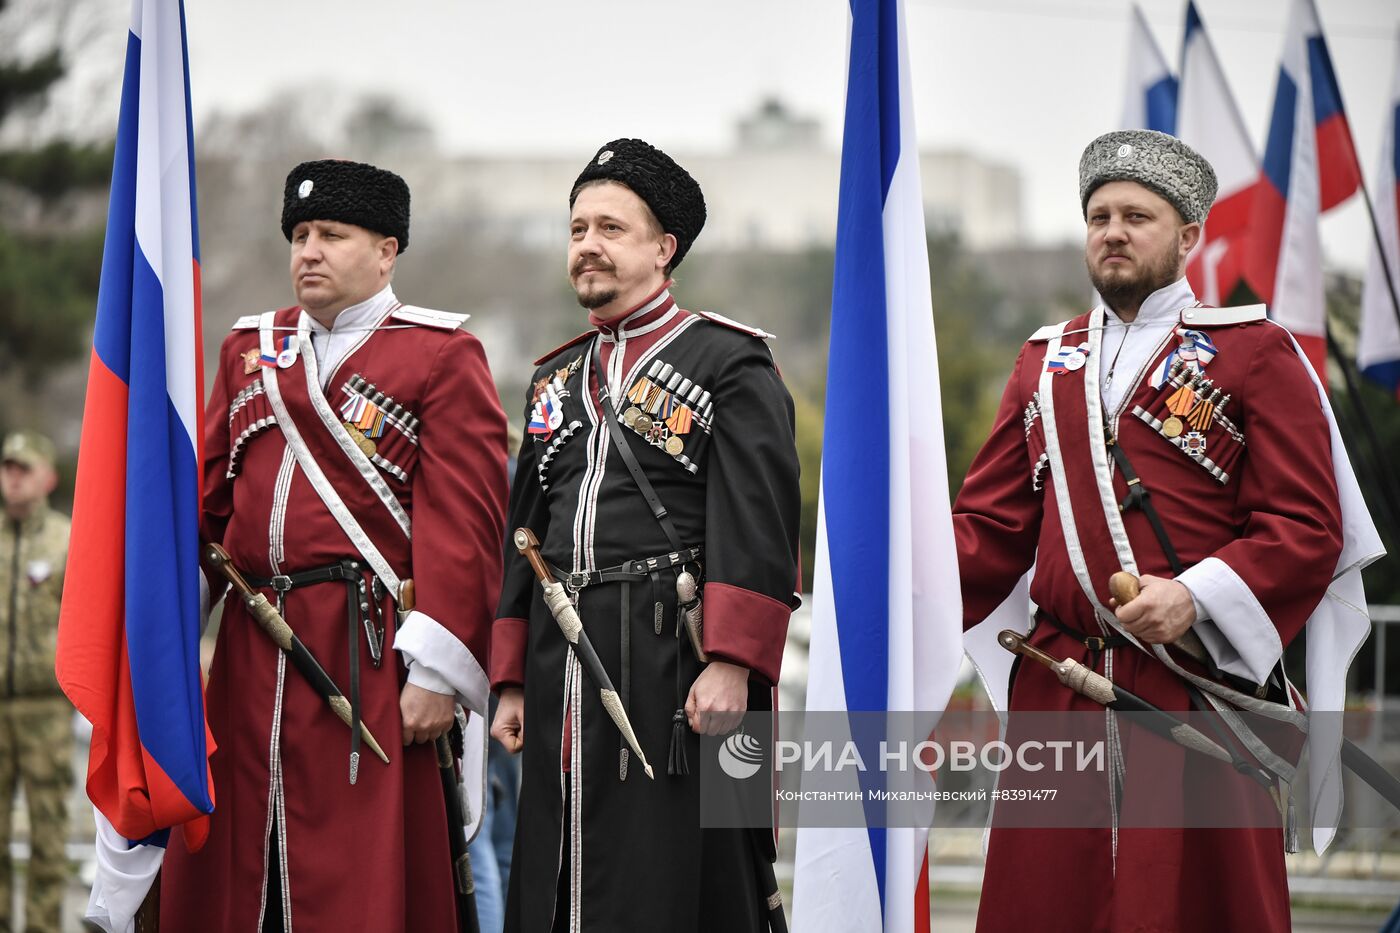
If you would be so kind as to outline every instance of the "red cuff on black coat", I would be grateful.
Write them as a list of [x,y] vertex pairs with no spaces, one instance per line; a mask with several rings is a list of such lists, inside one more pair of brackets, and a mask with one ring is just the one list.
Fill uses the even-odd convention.
[[710,582],[704,587],[704,627],[703,646],[706,653],[745,666],[771,684],[778,682],[787,628],[791,610],[787,604],[766,595],[724,583]]
[[488,665],[491,688],[496,694],[506,687],[523,687],[524,683],[528,637],[528,620],[517,618],[499,618],[493,623]]

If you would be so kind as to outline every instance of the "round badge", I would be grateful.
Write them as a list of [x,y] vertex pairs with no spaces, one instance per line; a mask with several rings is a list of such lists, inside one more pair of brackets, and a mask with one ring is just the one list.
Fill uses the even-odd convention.
[[1068,357],[1065,361],[1065,368],[1070,371],[1076,371],[1082,368],[1086,362],[1086,356],[1077,353]]
[[314,182],[310,179],[305,179],[300,184],[298,190],[298,196],[300,199],[304,199],[310,195],[314,187]]
[[1133,146],[1126,144],[1122,144],[1117,151],[1117,157],[1120,159],[1125,159],[1132,155],[1133,151]]
[[651,430],[653,426],[653,421],[651,417],[641,412],[634,421],[631,428],[640,433],[645,433]]
[[563,414],[561,410],[555,409],[550,415],[548,419],[548,426],[551,431],[559,429],[563,423]]
[[641,410],[635,406],[631,406],[624,411],[622,418],[625,425],[629,427],[634,427],[637,419],[642,415]]
[[614,154],[612,150],[606,150],[600,154],[597,160],[597,164],[601,166],[601,165],[605,164],[613,158]]
[[286,369],[292,366],[296,361],[298,353],[295,348],[289,347],[280,351],[277,356],[276,361],[278,368]]
[[666,440],[664,449],[670,455],[674,457],[682,453],[684,449],[684,441],[678,436],[672,435]]
[[1184,426],[1180,418],[1176,416],[1172,416],[1164,421],[1162,427],[1162,434],[1169,438],[1175,438],[1181,435]]

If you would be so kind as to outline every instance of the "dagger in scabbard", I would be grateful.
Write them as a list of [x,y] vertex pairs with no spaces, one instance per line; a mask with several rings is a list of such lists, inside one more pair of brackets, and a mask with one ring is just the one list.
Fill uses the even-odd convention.
[[566,638],[573,647],[581,665],[600,693],[602,704],[632,750],[641,762],[648,777],[654,779],[654,772],[640,746],[626,711],[587,634],[565,587],[554,578],[539,551],[539,541],[530,529],[521,527],[513,533],[513,543],[530,564],[542,587],[546,604]]
[[[339,688],[266,596],[252,588],[233,564],[229,554],[220,544],[212,543],[205,546],[206,561],[221,573],[228,581],[258,625],[292,661],[293,665],[306,680],[327,702],[337,717],[352,729],[352,712],[350,703]],[[389,759],[366,724],[361,720],[360,729],[362,739],[385,764],[389,763]]]
[[[1133,715],[1133,721],[1164,737],[1185,747],[1237,768],[1237,764],[1226,749],[1188,723],[1148,702],[1073,659],[1060,660],[1029,644],[1025,636],[1010,630],[1002,630],[998,636],[998,643],[1006,650],[1042,664],[1051,670],[1061,682],[1074,691],[1111,709]],[[1273,787],[1273,779],[1261,769],[1249,767],[1238,769],[1266,788]]]

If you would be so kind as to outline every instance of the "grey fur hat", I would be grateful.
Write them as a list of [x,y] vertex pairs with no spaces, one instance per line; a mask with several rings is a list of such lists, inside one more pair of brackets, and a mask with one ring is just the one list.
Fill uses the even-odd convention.
[[1217,195],[1217,180],[1214,170],[1207,160],[1176,137],[1152,130],[1122,130],[1104,134],[1090,143],[1082,154],[1079,167],[1079,189],[1082,210],[1087,211],[1087,202],[1094,190],[1106,183],[1114,181],[1132,181],[1144,186],[1160,195],[1173,205],[1186,222],[1203,223]]

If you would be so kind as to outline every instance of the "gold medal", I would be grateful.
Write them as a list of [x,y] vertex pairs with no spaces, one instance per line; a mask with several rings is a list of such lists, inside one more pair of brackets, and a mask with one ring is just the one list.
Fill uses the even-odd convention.
[[373,457],[377,452],[377,445],[369,438],[364,435],[359,428],[347,422],[344,425],[357,447],[364,453],[366,457]]
[[664,448],[667,453],[674,457],[680,455],[684,449],[684,441],[678,436],[672,435],[666,440]]
[[259,369],[260,350],[255,347],[243,353],[242,357],[245,375],[254,373]]
[[1179,417],[1173,416],[1166,419],[1162,425],[1161,432],[1165,437],[1173,439],[1181,435],[1185,426]]
[[653,420],[649,415],[639,412],[631,426],[635,431],[645,434],[651,430],[653,426]]
[[635,406],[631,406],[626,409],[623,414],[622,419],[625,425],[629,427],[634,427],[637,420],[642,414],[641,410]]

